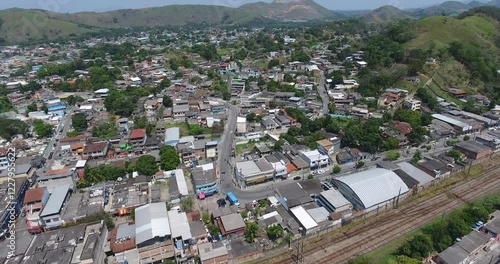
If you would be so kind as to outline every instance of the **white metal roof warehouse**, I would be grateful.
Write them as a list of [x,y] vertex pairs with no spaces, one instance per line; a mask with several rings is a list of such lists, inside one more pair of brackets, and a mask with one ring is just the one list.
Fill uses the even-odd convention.
[[165,203],[152,203],[136,208],[135,211],[136,241],[136,245],[138,245],[152,239],[156,238],[160,239],[171,235],[171,232],[167,212]]
[[378,168],[376,168],[333,179],[333,182],[341,193],[351,202],[356,210],[366,209],[366,211],[372,210],[395,198],[408,192],[408,186],[401,180],[397,174],[389,170]]

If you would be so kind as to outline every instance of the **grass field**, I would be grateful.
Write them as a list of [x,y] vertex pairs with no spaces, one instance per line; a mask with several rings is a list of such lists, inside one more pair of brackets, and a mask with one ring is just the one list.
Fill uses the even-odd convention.
[[67,37],[71,34],[77,35],[89,32],[96,31],[96,29],[92,29],[88,27],[83,27],[75,23],[56,19],[49,17],[45,12],[36,10],[10,9],[8,10],[0,10],[0,17],[3,21],[0,31],[2,38],[11,43],[29,40],[30,39],[36,40],[45,38],[51,40],[59,37],[63,38]]
[[374,250],[367,254],[368,257],[373,260],[373,264],[387,264],[390,259],[395,259],[396,255],[393,255],[399,247],[408,240],[409,240],[418,234],[421,234],[421,230],[415,230],[415,231],[405,234],[401,236],[395,240],[375,250]]
[[471,43],[491,47],[493,44],[493,40],[495,33],[498,29],[497,23],[491,18],[481,16],[474,16],[461,19],[462,20],[449,17],[438,16],[436,17],[430,17],[422,19],[417,22],[418,36],[407,44],[408,46],[413,47],[426,48],[433,44],[437,49],[445,47],[452,42],[457,41],[464,43]]

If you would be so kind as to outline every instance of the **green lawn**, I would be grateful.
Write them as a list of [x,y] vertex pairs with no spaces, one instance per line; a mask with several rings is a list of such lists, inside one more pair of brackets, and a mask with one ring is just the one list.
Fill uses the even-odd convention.
[[434,82],[431,82],[429,86],[432,91],[440,97],[444,99],[448,102],[453,103],[460,107],[464,105],[465,104],[461,101],[453,97],[443,90],[433,81]]
[[404,243],[416,235],[421,233],[421,231],[420,230],[416,230],[401,236],[395,240],[379,248],[374,250],[366,255],[372,259],[374,264],[387,264],[390,259],[393,259],[397,256],[393,255],[396,250]]
[[246,152],[250,151],[255,147],[256,143],[254,142],[249,142],[245,144],[242,144],[236,145],[235,151],[236,155],[240,155]]

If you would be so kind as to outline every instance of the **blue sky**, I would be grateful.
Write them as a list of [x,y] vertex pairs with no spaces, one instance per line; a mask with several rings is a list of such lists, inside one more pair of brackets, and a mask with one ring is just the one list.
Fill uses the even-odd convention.
[[[196,4],[219,5],[237,7],[245,3],[258,2],[255,0],[83,0],[8,0],[6,1],[2,0],[0,4],[0,9],[4,9],[14,7],[43,9],[58,12],[105,11],[119,9],[152,7],[179,4]],[[417,1],[413,0],[350,0],[346,1],[330,0],[314,0],[318,3],[332,10],[360,10],[373,9],[385,5],[392,5],[402,9],[409,8],[423,7],[432,5],[437,3],[444,2],[444,0],[421,0]]]

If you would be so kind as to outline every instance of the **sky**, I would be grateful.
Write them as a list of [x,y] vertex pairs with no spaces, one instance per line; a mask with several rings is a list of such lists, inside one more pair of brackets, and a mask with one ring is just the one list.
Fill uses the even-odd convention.
[[[43,9],[55,12],[69,12],[92,11],[99,12],[120,9],[131,9],[161,6],[179,4],[194,4],[221,5],[233,7],[237,7],[247,3],[257,2],[257,0],[83,0],[9,0],[7,1],[0,1],[0,9],[12,8],[13,7],[26,8]],[[318,3],[331,10],[361,10],[374,9],[384,5],[392,5],[401,9],[424,7],[444,2],[445,0],[350,0],[314,0]],[[267,0],[263,2],[269,2],[272,0]]]

